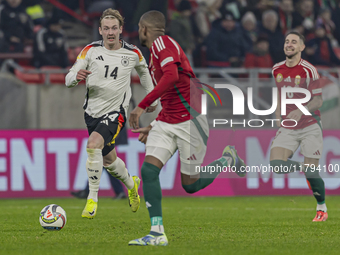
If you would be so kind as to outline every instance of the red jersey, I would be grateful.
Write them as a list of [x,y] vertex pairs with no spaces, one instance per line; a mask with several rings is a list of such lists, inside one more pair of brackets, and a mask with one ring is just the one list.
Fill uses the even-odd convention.
[[[295,67],[290,67],[286,66],[286,61],[281,62],[274,65],[272,69],[272,73],[275,79],[276,85],[278,89],[281,96],[281,88],[286,87],[298,87],[306,89],[310,91],[312,99],[315,96],[322,95],[321,83],[319,79],[320,77],[318,73],[316,68],[311,64],[305,60],[301,59],[299,63]],[[311,112],[312,115],[303,115],[295,127],[290,127],[290,129],[301,129],[318,122],[320,119],[320,111],[316,110],[315,112]],[[306,97],[303,93],[287,93],[287,98],[297,99]],[[293,104],[287,104],[286,116],[281,116],[283,120],[287,118],[286,117],[289,113],[297,108],[297,106]],[[285,125],[292,126],[296,123],[292,121],[285,121]],[[308,102],[304,104],[305,106]]]
[[[190,96],[190,85],[190,78],[195,78],[195,75],[185,54],[182,49],[176,41],[167,35],[164,35],[157,38],[153,43],[150,49],[150,58],[149,69],[155,88],[152,92],[151,92],[140,102],[139,107],[144,109],[160,97],[162,107],[161,111],[156,119],[165,122],[173,124],[186,121],[192,118],[188,110],[184,105],[189,105],[192,107]],[[178,72],[178,81],[172,83],[171,78],[177,74],[173,72]],[[165,71],[171,68],[171,73]],[[197,111],[197,106],[193,108]]]

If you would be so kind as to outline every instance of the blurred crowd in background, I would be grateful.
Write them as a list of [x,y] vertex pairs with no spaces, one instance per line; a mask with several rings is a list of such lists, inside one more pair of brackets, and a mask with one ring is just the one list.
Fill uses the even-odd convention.
[[[108,8],[118,9],[125,19],[123,39],[138,46],[138,20],[143,13],[149,10],[159,10],[167,16],[167,34],[174,38],[181,46],[195,67],[271,67],[275,63],[285,60],[283,49],[285,35],[288,31],[296,30],[302,33],[306,39],[306,48],[302,57],[314,65],[332,67],[340,64],[339,52],[340,32],[340,0],[185,0],[47,0],[2,0],[0,7],[0,53],[33,52],[28,64],[38,68],[44,66],[58,66],[64,68],[71,65],[75,58],[69,48],[70,39],[65,34],[63,30],[65,23],[68,27],[81,23],[72,13],[68,13],[62,8],[57,8],[55,2],[59,2],[68,9],[80,14],[80,6],[84,10],[93,32],[89,41],[99,40],[98,27],[98,21],[102,11]],[[87,44],[82,42],[76,47],[80,49]]]

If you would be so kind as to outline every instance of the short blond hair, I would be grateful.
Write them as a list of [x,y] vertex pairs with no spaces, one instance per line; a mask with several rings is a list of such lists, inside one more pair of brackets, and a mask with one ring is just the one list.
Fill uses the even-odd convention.
[[124,25],[124,19],[121,15],[118,10],[115,10],[111,8],[107,8],[102,14],[99,21],[100,28],[102,24],[101,24],[103,19],[114,19],[114,18],[118,20],[119,21],[119,25],[120,27]]

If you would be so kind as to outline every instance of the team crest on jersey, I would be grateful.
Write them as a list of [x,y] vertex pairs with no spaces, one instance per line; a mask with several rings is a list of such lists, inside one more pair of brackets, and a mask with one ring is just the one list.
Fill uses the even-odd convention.
[[127,66],[129,65],[129,60],[127,56],[122,56],[121,64],[126,67]]
[[295,78],[295,86],[298,87],[298,84],[299,86],[301,80],[301,76],[299,75],[298,74]]
[[278,82],[281,82],[283,79],[283,75],[280,73],[279,73],[276,78],[277,83]]

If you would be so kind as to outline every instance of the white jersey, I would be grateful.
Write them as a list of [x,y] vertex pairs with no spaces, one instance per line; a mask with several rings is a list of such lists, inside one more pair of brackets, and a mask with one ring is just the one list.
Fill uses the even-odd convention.
[[[97,41],[90,44],[85,47],[78,56],[77,60],[65,78],[66,87],[74,87],[80,82],[76,80],[77,73],[81,69],[86,69],[92,73],[87,76],[86,83],[87,92],[84,105],[83,107],[87,114],[94,118],[100,117],[107,113],[114,111],[121,111],[121,108],[127,109],[131,96],[131,73],[134,67],[140,78],[141,84],[149,94],[154,88],[145,59],[139,49],[135,46],[127,43],[121,39],[122,47],[117,50],[109,50],[105,48],[102,41]],[[154,102],[154,106],[158,102]]]

